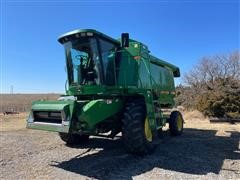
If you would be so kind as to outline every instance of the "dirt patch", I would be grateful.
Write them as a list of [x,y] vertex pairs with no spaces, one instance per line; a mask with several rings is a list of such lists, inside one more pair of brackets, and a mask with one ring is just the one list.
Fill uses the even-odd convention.
[[240,179],[240,124],[218,123],[211,124],[207,119],[200,117],[194,113],[184,113],[185,121],[185,127],[183,135],[179,137],[171,137],[167,129],[163,133],[158,145],[153,154],[145,157],[137,157],[127,154],[123,148],[122,141],[118,138],[114,140],[109,139],[92,137],[89,143],[81,146],[69,147],[65,146],[56,133],[25,129],[25,125],[27,114],[12,115],[6,116],[1,115],[0,118],[1,127],[0,131],[0,150],[1,154],[0,159],[0,179],[101,179],[200,179]]

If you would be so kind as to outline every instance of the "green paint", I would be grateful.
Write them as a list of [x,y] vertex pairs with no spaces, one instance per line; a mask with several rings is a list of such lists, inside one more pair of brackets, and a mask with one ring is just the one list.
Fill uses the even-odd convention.
[[91,130],[95,128],[98,123],[103,121],[108,118],[111,117],[119,112],[123,108],[123,104],[122,100],[118,99],[97,99],[99,100],[95,100],[91,101],[85,105],[83,106],[82,111],[79,116],[80,121],[87,125],[86,128],[89,130]]
[[39,129],[51,131],[66,132],[85,133],[96,134],[97,130],[104,131],[101,127],[104,126],[105,129],[111,129],[114,124],[118,124],[121,119],[119,114],[123,112],[125,103],[129,97],[138,96],[144,97],[147,109],[147,114],[150,127],[153,130],[158,129],[165,125],[168,116],[163,115],[161,111],[155,112],[154,103],[158,103],[160,107],[171,108],[174,106],[174,95],[171,93],[175,91],[174,82],[174,77],[179,77],[180,73],[179,68],[165,61],[152,56],[147,46],[140,42],[130,39],[128,48],[124,48],[120,46],[121,44],[119,39],[117,40],[95,30],[86,29],[69,32],[61,36],[58,41],[64,45],[66,57],[66,63],[68,79],[68,85],[66,91],[66,96],[75,96],[74,100],[54,101],[39,101],[33,102],[32,109],[32,115],[36,111],[54,112],[59,111],[63,112],[69,119],[69,125],[63,127],[63,123],[58,125],[31,122],[31,117],[28,121],[28,127],[34,129]]

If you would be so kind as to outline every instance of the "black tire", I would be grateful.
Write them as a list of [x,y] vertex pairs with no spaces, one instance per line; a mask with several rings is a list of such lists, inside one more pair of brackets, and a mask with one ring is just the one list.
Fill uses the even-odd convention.
[[183,127],[184,121],[182,115],[179,111],[173,111],[170,116],[169,123],[169,127],[171,135],[176,136],[181,135],[183,131]]
[[147,136],[145,130],[146,112],[146,107],[145,102],[142,98],[137,100],[132,100],[125,105],[125,109],[122,121],[122,136],[123,142],[127,151],[130,153],[138,155],[143,155],[150,154],[154,148],[155,147],[153,141],[153,135],[152,137],[152,141],[149,141],[146,136]]
[[81,135],[77,134],[65,133],[59,133],[60,138],[68,145],[74,145],[86,143],[89,139],[89,135]]

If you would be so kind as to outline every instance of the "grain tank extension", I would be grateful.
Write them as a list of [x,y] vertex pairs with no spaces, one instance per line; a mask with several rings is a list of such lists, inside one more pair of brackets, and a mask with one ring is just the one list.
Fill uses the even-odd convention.
[[172,135],[180,135],[183,130],[183,119],[181,113],[177,111],[168,111],[174,107],[174,98],[175,94],[174,77],[179,77],[180,73],[179,68],[173,65],[151,55],[147,46],[140,42],[130,39],[128,33],[123,33],[120,39],[117,40],[95,30],[87,29],[77,30],[62,35],[58,40],[64,47],[65,51],[67,75],[68,79],[66,85],[66,95],[61,96],[57,101],[36,101],[32,103],[31,111],[27,123],[27,127],[33,129],[52,131],[59,132],[61,139],[70,145],[86,142],[90,136],[104,136],[112,138],[121,132],[124,145],[128,152],[141,155],[150,153],[154,147],[155,143],[158,139],[158,134],[164,126],[168,123]]

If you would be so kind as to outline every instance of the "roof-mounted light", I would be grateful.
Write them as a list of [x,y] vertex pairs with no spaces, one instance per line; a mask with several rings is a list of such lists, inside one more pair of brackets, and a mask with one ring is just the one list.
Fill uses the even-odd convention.
[[87,36],[93,36],[93,33],[89,32],[87,32]]
[[86,36],[86,33],[81,33],[81,36],[84,37]]

